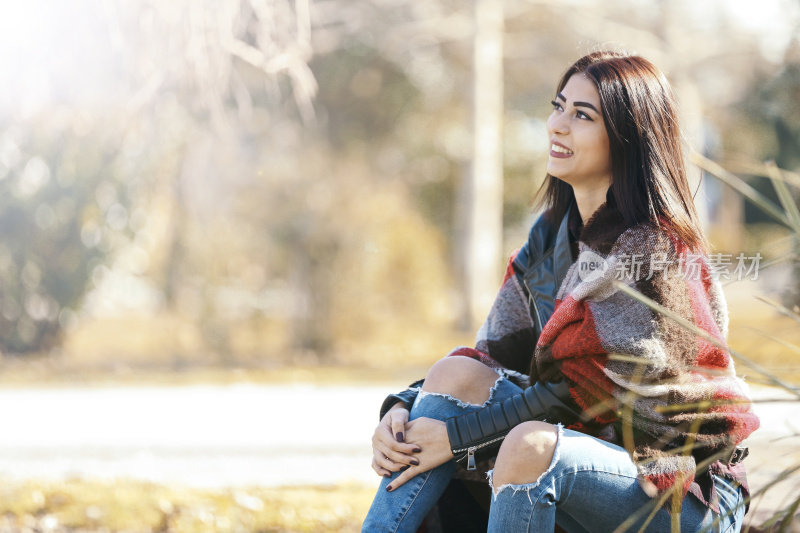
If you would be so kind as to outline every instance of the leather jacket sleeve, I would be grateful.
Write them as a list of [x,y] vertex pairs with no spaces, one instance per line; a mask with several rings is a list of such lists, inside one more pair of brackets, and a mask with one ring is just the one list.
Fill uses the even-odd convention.
[[421,379],[414,382],[405,390],[395,394],[390,394],[383,402],[380,409],[379,420],[382,420],[386,413],[398,402],[402,402],[409,411],[415,400],[425,379]]
[[507,399],[500,403],[494,403],[475,411],[447,419],[446,426],[452,451],[456,462],[465,463],[468,470],[475,470],[475,452],[485,453],[497,450],[505,437],[513,427],[523,422],[537,420],[555,423],[571,424],[581,417],[580,411],[570,396],[567,382],[563,379],[560,383],[537,382],[520,393]]

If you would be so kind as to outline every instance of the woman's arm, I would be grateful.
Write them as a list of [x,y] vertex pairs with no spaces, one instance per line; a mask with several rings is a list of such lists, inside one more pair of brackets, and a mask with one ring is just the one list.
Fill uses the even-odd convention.
[[412,465],[393,481],[386,490],[394,490],[415,476],[438,466],[455,457],[457,461],[467,460],[467,469],[475,469],[475,454],[496,450],[509,431],[518,424],[532,420],[540,420],[570,424],[581,418],[580,411],[571,399],[567,382],[547,383],[537,382],[520,393],[505,400],[459,416],[450,418],[445,422],[422,417],[405,424],[407,441],[418,445],[422,451],[417,456],[420,465]]
[[581,412],[571,398],[567,382],[563,379],[560,383],[537,382],[520,393],[505,400],[501,403],[491,404],[479,410],[450,418],[445,422],[452,455],[460,462],[464,462],[468,470],[475,470],[475,454],[497,450],[510,430],[520,423],[535,420],[570,425],[581,418]]

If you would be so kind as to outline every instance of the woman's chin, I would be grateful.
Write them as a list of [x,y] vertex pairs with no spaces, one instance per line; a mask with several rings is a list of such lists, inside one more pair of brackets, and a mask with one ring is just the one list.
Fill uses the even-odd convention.
[[555,160],[551,157],[546,167],[547,173],[555,177],[559,177],[561,179],[565,179],[561,176],[565,176],[569,174],[568,168],[563,161]]
[[569,174],[560,171],[552,166],[548,166],[547,171],[548,174],[566,183],[570,184]]

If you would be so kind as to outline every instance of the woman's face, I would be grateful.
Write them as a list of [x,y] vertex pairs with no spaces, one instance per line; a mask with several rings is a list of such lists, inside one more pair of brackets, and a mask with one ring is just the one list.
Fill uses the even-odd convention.
[[611,166],[609,141],[601,111],[599,94],[594,84],[582,74],[578,73],[570,77],[565,86],[553,102],[554,109],[547,122],[547,127],[550,140],[550,149],[547,170],[549,174],[570,184],[575,189],[586,188],[607,190],[611,183]]

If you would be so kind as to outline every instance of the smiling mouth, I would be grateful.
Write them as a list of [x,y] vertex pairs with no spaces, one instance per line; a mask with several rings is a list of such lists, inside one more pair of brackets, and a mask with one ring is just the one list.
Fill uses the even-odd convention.
[[555,144],[551,144],[551,153],[554,152],[565,155],[572,155],[573,151],[569,149],[559,145]]

